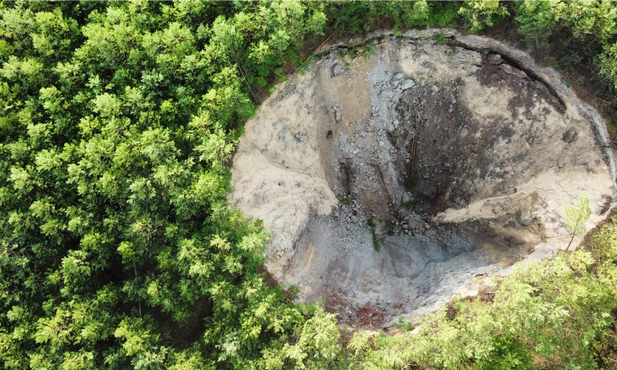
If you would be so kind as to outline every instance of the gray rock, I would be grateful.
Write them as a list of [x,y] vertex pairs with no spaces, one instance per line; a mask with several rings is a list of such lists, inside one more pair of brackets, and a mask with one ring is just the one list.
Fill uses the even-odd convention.
[[530,211],[530,209],[526,208],[525,209],[519,208],[516,212],[515,216],[518,223],[522,226],[529,226],[532,222],[533,221],[533,217]]
[[339,75],[343,73],[344,71],[344,67],[339,63],[335,63],[331,68],[331,76],[334,77]]
[[335,121],[338,122],[341,120],[342,116],[343,113],[341,108],[337,104],[333,102],[332,104],[332,108],[334,112],[335,117]]
[[613,199],[610,195],[606,194],[602,195],[603,204],[598,207],[596,211],[596,214],[601,215],[605,214],[610,208],[610,207],[612,203]]
[[488,58],[489,63],[493,65],[498,65],[502,64],[503,60],[502,61],[501,55],[497,54],[490,54]]
[[[245,165],[234,172],[239,189],[234,198],[249,211],[265,215],[264,224],[272,228],[273,237],[269,257],[279,252],[280,260],[270,259],[274,273],[282,284],[297,283],[303,300],[335,298],[333,309],[342,315],[344,325],[358,323],[350,311],[363,307],[363,322],[378,330],[403,312],[408,322],[442,306],[456,292],[472,295],[477,285],[472,276],[503,271],[500,262],[516,261],[537,243],[562,237],[561,210],[549,182],[587,184],[568,172],[584,166],[601,169],[584,177],[607,173],[600,148],[563,154],[583,142],[594,140],[585,123],[574,111],[560,116],[544,109],[551,94],[529,80],[507,76],[500,66],[508,61],[492,56],[499,64],[489,64],[490,53],[483,58],[488,74],[521,94],[515,99],[495,99],[494,107],[486,107],[484,98],[496,95],[498,91],[476,91],[476,65],[482,54],[463,49],[453,58],[443,58],[443,51],[430,38],[424,59],[422,40],[414,39],[412,44],[396,41],[393,47],[378,46],[385,54],[366,63],[352,63],[354,69],[334,60],[336,53],[298,83],[290,77],[286,85],[299,96],[272,100],[266,115],[256,117],[256,125],[246,127],[255,134],[243,147],[256,149],[249,157],[233,161]],[[453,207],[459,204],[486,200],[480,212],[485,219],[474,221],[478,214],[460,209],[450,223],[440,223],[428,197],[436,190],[452,188],[452,200],[442,204]],[[411,142],[422,134],[412,170],[418,177],[416,198],[405,189],[410,170]],[[254,177],[255,158],[264,158],[272,163],[273,187],[258,172]],[[320,216],[336,195],[345,193],[349,200],[334,215]],[[557,142],[568,129],[580,130],[581,140],[571,147]],[[386,308],[382,322],[365,320],[377,303]],[[476,249],[476,240],[494,240],[496,248]],[[425,59],[435,62],[435,70],[422,69],[419,63]],[[539,139],[532,147],[521,146],[532,134]],[[359,86],[351,78],[360,78],[365,91],[347,94]],[[523,111],[530,117],[515,117],[506,106]],[[373,233],[378,237],[381,254],[375,255]],[[274,140],[262,140],[261,131],[269,129]],[[519,118],[548,124],[517,124]],[[610,212],[596,203],[590,205],[600,213]],[[344,81],[329,78],[332,68]],[[529,183],[515,197],[515,186]],[[599,194],[613,194],[607,184]],[[295,188],[296,180],[306,183],[301,190]],[[540,183],[536,174],[549,175]],[[517,145],[503,145],[502,137]],[[529,99],[535,90],[541,99]],[[307,230],[298,243],[299,230]],[[283,128],[282,142],[275,140]],[[276,185],[282,181],[290,184],[284,188]],[[252,177],[250,185],[243,186],[247,177]],[[573,194],[564,188],[564,199]],[[566,170],[551,171],[561,164]],[[329,129],[336,133],[326,140]],[[373,218],[374,230],[366,221]],[[371,115],[371,107],[380,114]],[[387,107],[394,101],[396,109]],[[508,242],[510,248],[499,248]],[[289,166],[279,164],[284,159]]]
[[401,87],[402,90],[406,90],[415,87],[416,85],[415,81],[411,80],[412,79],[407,79],[402,82]]
[[392,91],[384,91],[381,95],[383,98],[389,101],[391,101],[395,95],[396,94]]
[[307,135],[306,135],[302,133],[296,133],[295,135],[294,133],[294,138],[297,143],[302,143],[306,142],[308,138]]
[[569,143],[574,142],[577,138],[577,132],[573,129],[568,129],[563,135],[562,140],[567,143]]
[[342,112],[339,110],[335,110],[335,121],[338,122],[341,120],[342,116]]
[[507,188],[506,186],[505,193],[507,195],[511,195],[517,193],[517,188],[511,185],[510,184]]
[[523,79],[529,79],[529,78],[525,72],[521,70],[515,68],[507,64],[502,64],[498,67],[506,73],[520,78]]

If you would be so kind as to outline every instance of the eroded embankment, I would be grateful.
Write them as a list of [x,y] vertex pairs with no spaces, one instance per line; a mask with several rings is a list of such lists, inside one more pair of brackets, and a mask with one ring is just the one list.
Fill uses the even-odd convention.
[[[234,159],[232,199],[246,215],[262,219],[273,234],[268,254],[268,269],[282,285],[298,285],[302,301],[325,300],[326,307],[339,313],[341,321],[367,326],[383,326],[399,316],[410,318],[438,308],[454,294],[476,294],[479,280],[504,271],[521,258],[532,260],[549,256],[567,245],[570,234],[563,217],[565,207],[574,204],[580,195],[589,195],[594,213],[588,222],[589,228],[601,220],[612,203],[614,184],[614,163],[601,122],[587,106],[577,100],[550,69],[540,69],[522,52],[511,50],[493,40],[449,32],[436,39],[430,31],[394,38],[384,33],[372,36],[375,54],[369,58],[345,58],[346,45],[332,45],[324,57],[311,64],[308,73],[291,76],[248,123]],[[359,44],[369,40],[350,40]]]

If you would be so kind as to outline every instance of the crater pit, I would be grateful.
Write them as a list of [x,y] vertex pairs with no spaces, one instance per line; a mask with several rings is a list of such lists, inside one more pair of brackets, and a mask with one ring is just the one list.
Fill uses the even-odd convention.
[[[594,212],[586,224],[589,229],[602,220],[614,201],[614,162],[602,122],[589,107],[577,100],[552,69],[537,68],[527,55],[492,40],[474,36],[463,36],[453,31],[411,31],[400,38],[383,33],[322,49],[322,57],[310,64],[307,73],[291,75],[260,108],[256,116],[248,122],[234,158],[231,199],[246,215],[261,219],[273,235],[266,255],[268,271],[284,286],[298,286],[300,302],[323,301],[327,309],[338,313],[340,321],[364,327],[386,327],[400,318],[408,320],[439,308],[454,295],[476,295],[481,281],[509,271],[518,260],[533,261],[551,256],[567,246],[571,233],[565,224],[564,209],[586,194]],[[350,53],[364,54],[352,59]]]

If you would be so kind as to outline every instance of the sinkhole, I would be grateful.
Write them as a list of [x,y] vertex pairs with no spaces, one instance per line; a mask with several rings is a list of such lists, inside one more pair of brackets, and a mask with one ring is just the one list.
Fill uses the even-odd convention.
[[454,295],[471,296],[495,274],[507,274],[515,263],[550,257],[567,246],[571,233],[565,223],[564,209],[574,204],[580,196],[588,195],[594,213],[587,222],[588,229],[602,220],[612,205],[614,194],[614,162],[602,122],[591,108],[579,101],[550,68],[540,68],[524,53],[487,38],[460,35],[454,31],[430,30],[395,37],[386,32],[325,47],[305,73],[294,74],[282,83],[248,123],[233,160],[231,199],[246,215],[263,220],[272,236],[266,256],[269,273],[284,287],[297,286],[299,302],[322,301],[327,309],[338,313],[340,322],[375,328],[387,327],[400,319],[409,320],[441,307]]

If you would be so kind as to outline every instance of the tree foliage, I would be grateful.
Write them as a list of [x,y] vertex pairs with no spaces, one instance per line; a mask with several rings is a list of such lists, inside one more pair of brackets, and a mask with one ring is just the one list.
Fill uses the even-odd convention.
[[[519,31],[523,36],[536,42],[536,47],[540,44],[546,44],[553,32],[567,30],[570,35],[582,45],[578,48],[583,55],[591,51],[595,54],[590,56],[604,77],[608,79],[611,85],[617,87],[617,28],[617,3],[613,1],[591,1],[587,0],[573,2],[553,0],[549,1],[531,1],[519,2],[515,3],[516,20],[519,24]],[[560,43],[564,41],[562,36]]]
[[426,318],[420,336],[371,338],[366,332],[353,336],[346,353],[341,346],[335,317],[318,306],[294,306],[279,288],[267,287],[260,272],[267,233],[258,221],[248,220],[227,205],[230,172],[228,165],[244,121],[255,112],[255,91],[282,74],[285,62],[298,63],[305,41],[330,32],[365,32],[378,27],[391,27],[462,26],[474,32],[496,24],[511,11],[523,35],[536,39],[548,38],[557,29],[568,28],[576,38],[600,44],[599,60],[602,73],[617,84],[614,2],[520,2],[506,8],[501,2],[239,2],[155,2],[135,0],[127,2],[0,2],[0,208],[0,352],[0,367],[11,369],[167,368],[171,369],[404,367],[416,364],[449,368],[471,365],[481,368],[524,368],[543,361],[553,367],[585,367],[615,361],[614,333],[609,330],[615,305],[615,225],[611,225],[598,234],[592,251],[560,256],[556,261],[518,272],[514,279],[502,281],[491,302],[456,302],[454,320],[441,314]]
[[488,0],[486,1],[472,1],[464,2],[458,12],[464,19],[470,32],[474,33],[486,27],[491,27],[497,23],[509,14],[505,6],[497,0]]
[[225,204],[230,181],[228,163],[238,136],[237,127],[254,112],[247,84],[259,84],[287,59],[296,56],[305,36],[319,34],[325,22],[322,4],[291,2],[233,3],[132,1],[119,3],[1,3],[0,8],[0,98],[4,104],[0,125],[0,211],[7,216],[1,219],[0,262],[0,361],[3,368],[249,368],[263,364],[262,351],[276,351],[282,363],[297,361],[285,347],[300,339],[307,361],[320,354],[302,332],[313,325],[332,321],[332,316],[312,316],[289,303],[280,290],[268,288],[259,273],[266,234],[259,224],[245,219]]
[[587,196],[583,196],[578,199],[577,203],[572,206],[565,209],[565,217],[567,225],[572,231],[572,237],[566,249],[567,251],[570,246],[575,235],[582,236],[586,233],[587,229],[586,228],[585,223],[591,215],[592,213],[589,203],[589,199]]

